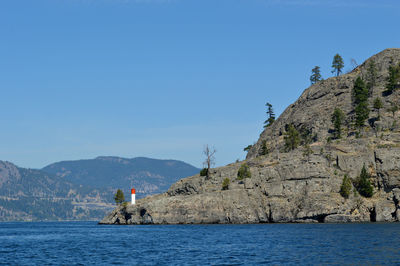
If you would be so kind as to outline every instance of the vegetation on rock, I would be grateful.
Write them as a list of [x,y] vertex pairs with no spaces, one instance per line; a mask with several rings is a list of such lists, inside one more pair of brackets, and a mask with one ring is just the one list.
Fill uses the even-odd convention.
[[332,73],[335,73],[337,77],[338,76],[339,76],[342,71],[342,70],[344,66],[343,58],[338,54],[337,53],[334,57],[332,64]]
[[322,77],[320,72],[320,68],[319,66],[315,66],[312,70],[312,75],[310,77],[311,84],[313,84],[317,83],[317,82],[322,80]]
[[229,188],[230,183],[230,179],[229,178],[225,178],[222,183],[222,190],[228,190]]
[[249,145],[242,150],[248,152],[253,146],[254,145]]
[[340,193],[345,199],[349,198],[351,191],[352,187],[352,183],[350,179],[347,175],[344,175],[342,183],[340,189]]
[[387,79],[386,89],[386,93],[389,94],[390,94],[398,87],[400,80],[400,64],[396,66],[389,66],[389,75]]
[[211,166],[213,166],[215,163],[215,155],[216,151],[215,148],[210,148],[207,144],[204,148],[203,153],[206,157],[205,161],[203,163],[205,167],[207,170],[206,175],[208,179],[209,177]]
[[264,128],[268,127],[268,126],[272,125],[275,120],[275,114],[273,110],[272,104],[271,104],[267,102],[266,104],[267,110],[268,119],[264,122]]
[[381,98],[377,97],[378,98],[375,98],[373,103],[373,107],[378,113],[377,121],[378,120],[380,120],[380,109],[383,108],[383,104]]
[[207,168],[203,168],[202,170],[201,168],[200,175],[201,176],[207,176],[208,174],[208,169]]
[[299,131],[300,137],[300,145],[304,145],[312,143],[314,141],[316,141],[317,137],[317,136],[315,133],[313,136],[312,131],[312,130],[307,127],[303,125],[300,129]]
[[287,130],[285,133],[284,139],[285,141],[285,149],[286,151],[290,151],[296,149],[298,146],[300,142],[300,137],[299,133],[295,127],[291,124],[287,126]]
[[251,174],[249,166],[245,163],[241,165],[238,171],[237,175],[237,179],[239,180],[243,180],[245,178],[251,178]]
[[368,99],[368,97],[369,93],[364,81],[360,78],[362,77],[357,77],[357,78],[354,83],[353,92],[354,102],[356,106],[355,109],[355,123],[358,128],[362,128],[364,125],[369,116]]
[[339,139],[341,138],[342,128],[343,121],[344,119],[344,115],[343,111],[339,108],[335,108],[334,112],[332,115],[331,120],[333,124],[335,130],[334,133],[334,138]]
[[114,199],[117,205],[121,205],[125,200],[124,194],[122,190],[120,189],[118,189],[114,197]]
[[373,187],[370,182],[369,177],[370,179],[370,175],[367,172],[365,165],[364,165],[359,176],[356,181],[356,185],[357,189],[360,194],[361,195],[365,197],[372,197],[373,195]]
[[260,151],[260,155],[267,155],[269,152],[267,144],[267,142],[268,141],[264,140],[263,139]]

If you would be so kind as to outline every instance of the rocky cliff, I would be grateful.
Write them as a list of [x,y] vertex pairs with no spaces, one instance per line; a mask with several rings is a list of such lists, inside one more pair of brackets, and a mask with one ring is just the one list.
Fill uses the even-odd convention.
[[[395,90],[391,93],[385,92],[389,74],[388,67],[400,64],[400,49],[388,49],[372,57],[349,73],[319,82],[306,89],[297,101],[288,107],[276,121],[262,132],[258,141],[249,151],[246,161],[232,164],[212,170],[208,178],[198,175],[183,179],[171,186],[167,192],[139,200],[137,204],[118,207],[99,223],[103,224],[159,224],[204,223],[257,223],[280,222],[365,222],[369,221],[390,222],[400,221],[400,129],[397,123],[399,113],[395,107],[399,104],[400,90]],[[371,108],[368,120],[361,129],[354,126],[355,112],[353,89],[355,80],[360,77],[368,81],[372,61],[376,68],[375,79],[369,89],[368,103]],[[364,164],[370,176],[369,180],[373,186],[373,196],[368,198],[361,196],[356,189],[356,181]],[[289,125],[293,125],[308,141],[290,151],[285,148],[285,135]],[[332,138],[333,127],[331,117],[336,107],[344,112],[344,118],[342,138],[338,139]],[[351,192],[347,199],[339,193],[345,174],[352,179]],[[243,163],[248,164],[252,177],[238,180],[238,170]],[[382,100],[383,108],[374,110],[371,106],[378,96]],[[231,183],[223,189],[223,183],[227,177]]]

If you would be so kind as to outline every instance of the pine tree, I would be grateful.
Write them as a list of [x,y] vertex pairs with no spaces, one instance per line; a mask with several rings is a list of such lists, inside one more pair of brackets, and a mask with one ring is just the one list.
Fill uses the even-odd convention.
[[340,139],[341,137],[342,129],[341,129],[343,122],[344,118],[344,114],[342,110],[338,108],[335,108],[334,112],[332,115],[331,120],[334,126],[335,130],[334,138]]
[[360,175],[358,178],[358,190],[360,194],[361,195],[365,197],[372,197],[373,193],[373,188],[369,180],[370,176],[367,172],[367,171],[364,164],[360,174]]
[[317,82],[322,80],[322,77],[320,72],[320,68],[319,66],[315,66],[312,70],[312,74],[310,78],[311,84],[315,84]]
[[400,64],[397,66],[389,66],[389,76],[387,79],[386,89],[386,93],[387,93],[391,94],[396,88],[398,84],[399,81],[400,83]]
[[261,145],[260,154],[261,155],[267,155],[269,152],[267,144],[267,141],[265,140],[263,140]]
[[285,142],[285,147],[286,151],[288,151],[293,150],[297,148],[300,142],[300,135],[296,128],[291,124],[289,126],[288,124],[287,132],[286,130],[284,138]]
[[353,92],[354,102],[356,105],[362,102],[364,102],[368,100],[368,90],[364,82],[361,77],[357,77],[357,78],[354,83]]
[[352,184],[352,183],[350,179],[347,175],[344,175],[341,187],[340,188],[340,193],[345,199],[349,198],[351,192]]
[[359,128],[363,127],[365,123],[369,116],[368,97],[368,90],[363,80],[359,77],[355,80],[353,91],[354,102],[356,105],[355,109],[356,119],[356,126]]
[[337,53],[334,57],[332,64],[332,69],[333,67],[332,73],[336,73],[336,76],[339,76],[342,71],[342,70],[344,66],[343,58],[338,54]]
[[355,109],[356,116],[355,121],[356,119],[355,123],[358,128],[362,128],[364,125],[369,116],[369,111],[368,104],[365,102],[361,102],[363,103],[358,104]]
[[117,205],[118,205],[122,204],[125,200],[124,195],[121,189],[118,189],[115,195],[114,194],[114,199]]
[[377,99],[376,97],[373,104],[373,108],[378,112],[378,117],[377,119],[379,122],[380,118],[380,109],[383,108],[383,104],[381,98],[377,97]]
[[248,152],[253,146],[254,145],[249,145],[242,150]]
[[268,127],[268,126],[272,125],[275,120],[275,114],[273,110],[272,104],[271,104],[267,102],[266,104],[267,110],[268,119],[264,122],[264,128]]

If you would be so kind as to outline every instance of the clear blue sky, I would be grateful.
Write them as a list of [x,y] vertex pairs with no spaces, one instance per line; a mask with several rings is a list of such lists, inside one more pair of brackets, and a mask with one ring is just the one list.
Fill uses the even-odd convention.
[[346,64],[345,69],[350,69],[350,59],[354,58],[359,63],[385,48],[400,46],[399,18],[400,4],[397,0],[199,0],[6,0],[0,2],[0,159],[11,161],[22,167],[40,168],[51,162],[95,157],[101,155],[129,157],[144,156],[158,158],[183,160],[198,167],[202,166],[204,144],[215,145],[217,165],[223,165],[245,157],[243,148],[257,140],[265,118],[265,102],[270,101],[278,115],[308,87],[311,69],[316,65],[321,66],[323,78],[331,77],[330,67],[334,53],[342,54]]

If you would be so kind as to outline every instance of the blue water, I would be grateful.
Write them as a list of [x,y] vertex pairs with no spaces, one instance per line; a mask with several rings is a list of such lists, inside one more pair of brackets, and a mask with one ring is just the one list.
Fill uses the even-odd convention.
[[168,226],[100,226],[93,222],[43,222],[41,223],[0,223],[0,263],[10,265],[20,264],[27,265],[44,265],[55,264],[74,265],[101,264],[142,265],[202,265],[206,264],[219,265],[298,264],[328,264],[389,265],[400,264],[400,224],[274,224],[252,225],[190,225]]

